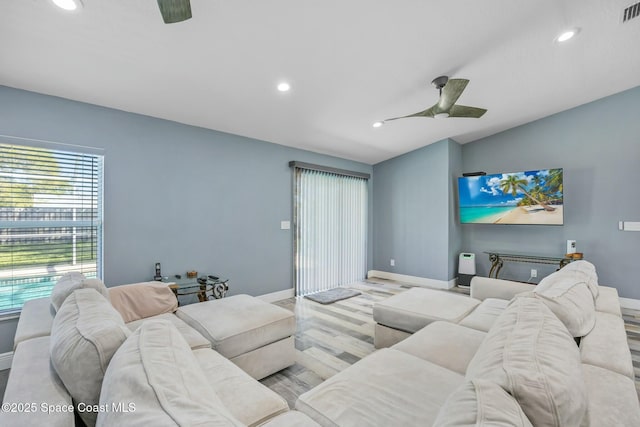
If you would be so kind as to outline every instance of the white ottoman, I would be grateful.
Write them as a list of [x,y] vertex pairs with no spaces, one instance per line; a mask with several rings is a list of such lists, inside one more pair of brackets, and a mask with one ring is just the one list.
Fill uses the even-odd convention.
[[294,344],[295,318],[292,312],[248,295],[237,295],[230,297],[179,307],[175,314],[196,330],[211,342],[212,348],[233,362],[256,379],[261,379],[295,363],[295,348]]
[[444,291],[421,288],[413,288],[375,304],[373,310],[373,317],[376,322],[375,329],[375,337],[374,341],[376,348],[388,347],[406,338],[413,333],[421,329],[430,323],[440,320],[457,323],[477,307],[480,301],[469,297]]

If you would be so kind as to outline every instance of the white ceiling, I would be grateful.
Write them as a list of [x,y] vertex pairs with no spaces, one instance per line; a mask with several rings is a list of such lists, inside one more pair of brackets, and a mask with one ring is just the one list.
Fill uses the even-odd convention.
[[[635,0],[470,0],[448,1],[408,0],[191,0],[193,19],[180,23],[164,25],[155,0],[86,0],[80,13],[66,13],[47,0],[2,0],[0,7],[0,84],[250,137],[373,164],[448,137],[464,143],[640,85],[640,18],[621,24],[621,10]],[[471,80],[458,103],[489,109],[482,119],[445,119],[413,118],[391,122],[378,129],[371,128],[374,121],[424,110],[436,102],[439,94],[429,85],[432,79],[442,74]],[[580,36],[561,46],[553,38],[567,27],[581,27]],[[284,79],[292,84],[290,93],[279,93],[275,86]]]

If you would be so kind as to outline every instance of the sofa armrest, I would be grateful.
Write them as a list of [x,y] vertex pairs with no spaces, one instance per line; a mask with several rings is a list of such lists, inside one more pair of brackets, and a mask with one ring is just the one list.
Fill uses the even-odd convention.
[[51,304],[51,300],[49,297],[27,300],[22,308],[14,339],[14,352],[20,342],[39,337],[50,335],[55,312]]
[[535,285],[520,282],[476,276],[471,279],[471,284],[470,297],[482,300],[489,298],[493,298],[509,300],[513,298],[517,294],[524,292],[535,290]]

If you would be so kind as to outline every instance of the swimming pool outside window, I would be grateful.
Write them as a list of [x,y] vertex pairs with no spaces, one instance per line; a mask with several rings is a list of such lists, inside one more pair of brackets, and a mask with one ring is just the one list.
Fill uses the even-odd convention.
[[103,155],[97,155],[6,143],[0,138],[0,314],[19,310],[27,300],[49,296],[52,288],[60,276],[69,271],[78,271],[89,277],[102,277],[102,231],[103,213],[102,198],[103,176]]

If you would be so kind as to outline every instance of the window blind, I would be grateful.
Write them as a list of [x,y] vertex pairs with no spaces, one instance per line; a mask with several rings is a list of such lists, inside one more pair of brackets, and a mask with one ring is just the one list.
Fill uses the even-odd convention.
[[26,300],[49,296],[52,288],[61,275],[70,271],[78,271],[89,277],[102,277],[102,218],[103,156],[0,143],[0,313],[20,309]]
[[295,167],[294,217],[295,233],[295,269],[296,295],[301,296],[329,289],[364,279],[366,275],[367,247],[367,197],[367,180],[361,177],[349,176],[322,171]]

